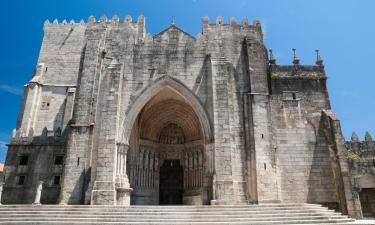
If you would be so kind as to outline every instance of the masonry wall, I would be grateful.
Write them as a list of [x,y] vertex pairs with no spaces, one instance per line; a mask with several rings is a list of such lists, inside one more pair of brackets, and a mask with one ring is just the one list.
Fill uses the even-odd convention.
[[[81,115],[82,119],[75,119],[81,122],[91,118],[90,122],[95,123],[92,139],[95,140],[95,130],[100,128],[100,120],[96,112],[100,107],[101,95],[98,91],[100,87],[101,74],[105,74],[106,69],[113,59],[124,64],[124,82],[120,110],[120,121],[126,121],[126,114],[131,108],[137,97],[160,77],[169,76],[184,84],[200,99],[212,121],[214,121],[213,104],[212,77],[218,76],[211,72],[211,58],[218,56],[228,58],[226,67],[231,70],[236,70],[240,73],[229,73],[230,79],[226,83],[233,82],[232,89],[222,93],[222,89],[218,90],[217,94],[221,93],[225,94],[233,90],[233,94],[229,96],[231,103],[237,111],[230,120],[217,120],[221,123],[227,123],[231,129],[237,133],[228,145],[230,149],[229,160],[236,160],[229,165],[234,166],[234,174],[228,174],[234,176],[236,193],[244,197],[245,193],[244,165],[242,160],[244,156],[243,132],[241,108],[242,95],[248,88],[247,77],[240,60],[243,39],[235,36],[249,36],[256,39],[261,38],[258,30],[244,22],[243,26],[234,23],[224,24],[220,18],[216,21],[216,25],[211,25],[204,21],[203,34],[194,37],[181,30],[173,25],[153,37],[147,35],[144,18],[140,17],[136,23],[131,22],[131,18],[127,17],[124,23],[120,22],[115,18],[110,22],[103,18],[98,22],[90,21],[85,34],[88,41],[86,51],[87,60],[84,61],[82,79],[91,80],[81,84],[78,99],[85,95],[86,100],[82,100],[76,111],[86,113]],[[95,179],[96,163],[93,159],[90,187]],[[92,150],[89,146],[87,154],[95,159],[98,152],[95,146]],[[89,96],[94,98],[93,109],[87,106]],[[89,74],[85,75],[85,71],[89,68],[93,68]],[[98,59],[101,53],[105,53],[102,59]],[[216,148],[223,148],[220,142]],[[95,51],[89,49],[92,45]],[[85,165],[86,169],[91,165]]]
[[330,162],[330,158],[326,140],[319,130],[320,119],[322,110],[331,108],[327,92],[325,75],[322,69],[317,66],[306,67],[297,65],[288,67],[276,66],[271,66],[270,71],[272,89],[271,104],[272,126],[274,137],[274,150],[276,153],[276,157],[281,193],[281,200],[284,202],[302,202],[332,204],[337,207],[337,198],[334,179]]
[[346,155],[348,159],[349,166],[350,172],[350,176],[353,181],[352,183],[354,192],[354,195],[357,195],[360,201],[363,215],[367,217],[375,215],[375,201],[374,197],[375,191],[375,143],[372,139],[371,135],[367,132],[365,136],[364,140],[360,140],[357,135],[358,134],[353,133],[351,141],[346,141],[346,146],[347,150]]
[[[51,137],[42,144],[30,144],[26,145],[13,143],[9,146],[6,160],[5,173],[5,185],[3,190],[2,201],[3,204],[32,204],[35,197],[36,189],[40,181],[44,181],[41,203],[46,204],[56,204],[57,202],[60,191],[60,185],[54,183],[55,176],[62,177],[63,164],[57,165],[55,163],[55,156],[64,156],[65,145],[52,137]],[[20,165],[21,156],[28,156],[28,161],[26,165]],[[25,177],[24,184],[19,184],[20,175]]]
[[84,35],[86,28],[86,24],[82,23],[74,23],[73,21],[69,23],[65,22],[59,23],[55,21],[51,24],[47,21],[44,26],[44,35],[38,61],[38,64],[44,64],[44,75],[41,82],[42,82],[46,85],[61,86],[76,86],[84,46],[86,41]]

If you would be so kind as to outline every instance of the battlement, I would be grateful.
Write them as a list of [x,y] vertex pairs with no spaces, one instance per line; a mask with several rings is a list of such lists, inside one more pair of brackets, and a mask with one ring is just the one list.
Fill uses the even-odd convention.
[[115,15],[110,19],[109,19],[105,16],[100,17],[98,20],[93,16],[91,16],[87,19],[86,23],[82,18],[78,23],[71,19],[69,23],[65,18],[62,22],[59,22],[56,18],[52,23],[48,20],[47,19],[44,23],[44,27],[57,27],[76,26],[86,26],[90,24],[97,24],[101,23],[112,24],[116,25],[122,23],[120,24],[129,25],[134,25],[142,23],[146,22],[145,21],[145,17],[142,15],[138,17],[137,21],[133,22],[132,17],[128,15],[121,22],[120,19],[117,15]]
[[296,49],[293,49],[293,65],[277,65],[275,57],[274,57],[272,49],[270,49],[269,52],[270,57],[269,62],[269,68],[270,74],[272,79],[325,79],[327,78],[325,73],[323,61],[321,58],[319,50],[316,50],[317,57],[315,65],[301,65],[299,57],[297,55]]
[[[78,26],[82,26],[84,27],[91,24],[106,24],[131,26],[135,27],[138,25],[145,26],[145,17],[142,15],[138,17],[135,22],[130,15],[126,16],[122,21],[116,14],[110,20],[107,16],[103,16],[97,19],[93,16],[89,17],[86,22],[82,19],[78,22],[71,20],[69,22],[65,18],[61,23],[56,19],[51,22],[47,19],[44,23],[44,28],[61,28]],[[204,34],[208,33],[208,29],[215,30],[218,28],[229,28],[242,30],[256,32],[260,34],[263,38],[262,28],[261,27],[261,23],[259,19],[254,19],[252,26],[249,22],[247,18],[243,19],[241,23],[237,23],[237,21],[235,18],[231,18],[227,23],[225,23],[223,17],[219,16],[216,18],[215,23],[210,23],[209,17],[205,16],[202,20],[202,33]]]
[[269,68],[270,74],[272,79],[327,79],[324,69],[324,68],[314,65],[297,65],[299,66],[293,65],[270,65]]
[[234,27],[250,28],[254,28],[256,30],[261,32],[261,23],[259,19],[255,19],[253,22],[253,25],[250,25],[248,19],[246,18],[243,19],[241,24],[238,24],[236,19],[232,17],[228,22],[229,23],[225,23],[223,17],[219,16],[216,19],[215,23],[210,23],[210,21],[208,17],[206,15],[202,20],[203,28],[207,27],[208,26],[212,28],[227,26]]
[[368,132],[365,133],[364,139],[365,140],[361,141],[358,136],[355,132],[353,132],[351,137],[351,141],[347,141],[350,142],[357,142],[355,143],[362,142],[371,142],[375,143],[375,142],[372,137],[372,135]]
[[346,142],[345,144],[348,151],[349,152],[347,153],[352,155],[348,155],[348,159],[351,160],[358,161],[358,160],[362,162],[367,160],[371,160],[371,165],[373,165],[375,158],[375,142],[369,132],[366,132],[365,135],[364,140],[361,141],[358,136],[354,131],[352,134],[351,140]]
[[202,34],[205,35],[211,33],[211,32],[216,33],[222,33],[224,32],[231,33],[235,32],[247,34],[253,34],[252,37],[261,41],[263,40],[263,34],[260,20],[256,19],[254,20],[252,25],[250,25],[248,20],[247,18],[243,19],[241,23],[239,24],[235,18],[231,18],[228,22],[229,23],[225,23],[223,17],[219,16],[216,18],[215,23],[210,23],[209,17],[205,16],[202,20]]

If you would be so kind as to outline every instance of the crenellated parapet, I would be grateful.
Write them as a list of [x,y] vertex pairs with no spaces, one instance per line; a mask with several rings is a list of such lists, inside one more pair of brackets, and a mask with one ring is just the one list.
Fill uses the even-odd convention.
[[243,19],[241,23],[237,23],[237,20],[234,18],[232,18],[226,23],[223,18],[224,17],[218,16],[213,24],[212,24],[207,16],[202,18],[202,31],[203,35],[210,34],[208,33],[214,32],[218,32],[222,34],[228,32],[228,33],[233,32],[238,32],[248,34],[254,34],[253,38],[263,41],[263,34],[260,20],[256,19],[254,20],[252,26],[249,22],[247,18]]
[[269,69],[271,78],[274,79],[327,79],[324,68],[314,65],[301,65],[297,66],[289,65],[270,65]]
[[130,25],[130,24],[134,25],[138,23],[143,23],[145,19],[145,17],[141,15],[142,16],[139,16],[137,21],[133,22],[132,17],[128,15],[123,19],[122,20],[116,15],[115,15],[110,19],[105,16],[101,16],[101,17],[97,19],[96,17],[92,16],[88,17],[88,18],[86,22],[82,19],[78,22],[74,21],[73,19],[68,22],[69,21],[65,19],[59,23],[58,19],[54,19],[51,23],[48,19],[44,22],[44,27],[73,26],[86,26],[89,24],[102,23],[118,25],[119,24]]
[[353,133],[350,141],[346,141],[346,146],[348,150],[349,151],[353,153],[352,157],[347,158],[350,160],[356,161],[359,160],[359,161],[366,160],[370,160],[371,162],[371,166],[375,166],[375,142],[369,132],[366,132],[363,140],[360,140],[358,136],[354,131]]
[[366,174],[371,174],[375,177],[375,142],[372,138],[371,134],[367,131],[365,134],[364,140],[360,140],[357,134],[354,131],[350,141],[346,141],[345,145],[347,149],[347,158],[349,162],[350,168],[354,178],[359,179]]
[[68,22],[65,18],[61,23],[56,19],[52,22],[46,20],[44,24],[44,32],[54,32],[61,31],[72,32],[77,29],[85,31],[89,27],[103,26],[108,27],[114,27],[125,28],[127,27],[137,32],[140,37],[145,37],[146,35],[145,21],[145,17],[142,15],[138,17],[137,21],[133,21],[132,16],[127,16],[123,19],[121,19],[115,14],[110,20],[107,16],[102,16],[98,19],[93,16],[88,17],[87,21],[81,20],[78,22],[71,20]]
[[372,135],[368,132],[366,132],[363,140],[361,141],[358,136],[355,132],[353,132],[350,141],[346,141],[346,145],[348,149],[352,150],[357,153],[369,152],[373,152],[375,156],[375,142],[372,137]]
[[324,68],[323,61],[320,55],[319,50],[316,50],[317,58],[315,65],[306,65],[300,64],[300,60],[297,54],[296,49],[292,49],[293,51],[293,58],[292,65],[278,65],[272,49],[269,49],[269,70],[271,79],[316,79],[318,80],[323,79],[327,79],[326,74]]
[[[89,27],[96,27],[102,25],[107,27],[128,28],[135,31],[140,39],[145,38],[147,34],[146,29],[146,19],[142,14],[134,21],[132,17],[128,15],[122,19],[119,16],[115,15],[111,18],[104,16],[97,18],[93,16],[88,17],[86,21],[82,19],[78,22],[74,20],[67,20],[59,21],[56,19],[52,21],[46,20],[44,24],[44,32],[60,30],[72,31],[78,28],[85,30]],[[202,34],[215,37],[219,36],[224,39],[229,38],[234,34],[239,34],[244,37],[252,39],[263,43],[263,35],[261,23],[259,19],[255,19],[251,25],[246,17],[239,24],[235,18],[233,18],[225,22],[222,16],[218,16],[214,22],[211,22],[207,16],[202,18]]]

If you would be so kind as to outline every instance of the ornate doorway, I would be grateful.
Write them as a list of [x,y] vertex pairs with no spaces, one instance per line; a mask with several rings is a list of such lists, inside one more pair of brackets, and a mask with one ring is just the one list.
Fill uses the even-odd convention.
[[[148,99],[139,110],[134,112],[136,116],[129,137],[129,146],[127,168],[130,185],[133,190],[131,194],[131,205],[140,205],[177,204],[197,205],[208,204],[212,195],[212,181],[213,151],[206,152],[206,135],[210,138],[211,130],[203,129],[209,123],[204,112],[199,111],[199,103],[194,96],[190,96],[190,92],[180,86],[178,91],[170,86],[166,85]],[[188,92],[183,95],[179,91]]]
[[182,204],[183,188],[183,170],[179,160],[165,160],[160,170],[160,174],[159,199],[159,205],[177,205]]

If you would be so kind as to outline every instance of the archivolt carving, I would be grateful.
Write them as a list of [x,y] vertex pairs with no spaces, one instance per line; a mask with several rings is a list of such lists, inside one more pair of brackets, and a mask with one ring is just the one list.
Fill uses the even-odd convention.
[[154,83],[149,86],[147,86],[137,98],[132,107],[127,114],[124,122],[123,131],[122,137],[119,138],[125,142],[123,143],[129,143],[130,133],[131,135],[132,128],[139,114],[143,108],[150,100],[152,98],[164,89],[169,88],[172,90],[183,99],[185,103],[189,104],[194,111],[198,118],[200,123],[205,142],[210,143],[213,138],[211,130],[211,126],[205,110],[201,104],[198,98],[188,88],[178,81],[168,76],[164,76],[155,81]]
[[187,148],[183,145],[175,145],[173,147],[180,146],[176,148],[168,148],[163,144],[158,144],[156,142],[154,146],[146,145],[140,145],[139,153],[136,159],[129,162],[130,172],[130,181],[131,187],[142,189],[153,189],[157,190],[159,186],[159,170],[165,159],[179,159],[184,169],[184,189],[187,190],[203,187],[204,173],[204,166],[205,158],[203,148],[201,144]]

